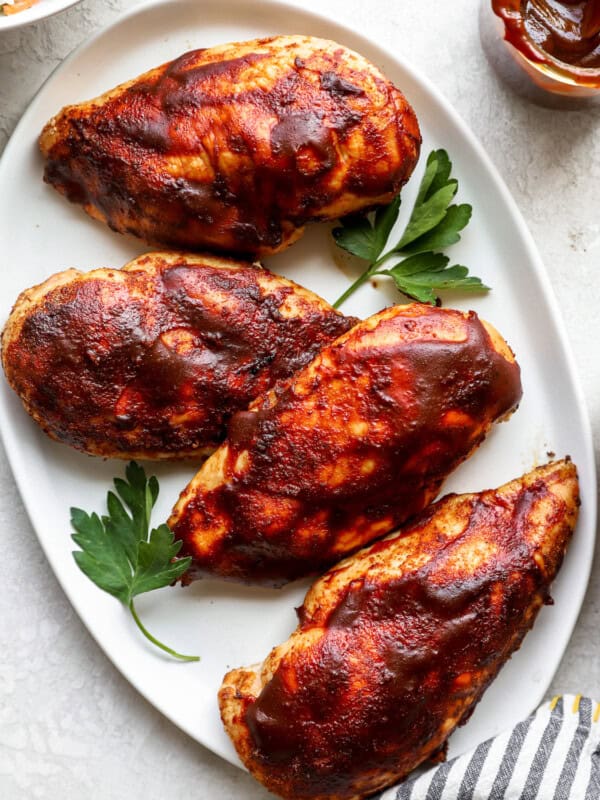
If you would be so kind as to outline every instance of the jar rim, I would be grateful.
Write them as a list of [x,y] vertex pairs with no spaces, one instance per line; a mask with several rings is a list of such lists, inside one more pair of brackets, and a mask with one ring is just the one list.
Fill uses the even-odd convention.
[[[592,88],[600,88],[600,67],[582,67],[559,60],[539,47],[523,30],[521,38],[525,40],[528,49],[533,52],[539,57],[539,61],[531,57],[525,52],[513,44],[505,35],[504,42],[510,46],[534,69],[563,84],[577,86],[586,85]],[[498,14],[489,0],[482,0],[488,3],[493,14],[503,25],[505,34],[507,30],[508,15],[504,16]],[[513,19],[517,17],[523,21],[523,14],[519,11],[510,15]]]

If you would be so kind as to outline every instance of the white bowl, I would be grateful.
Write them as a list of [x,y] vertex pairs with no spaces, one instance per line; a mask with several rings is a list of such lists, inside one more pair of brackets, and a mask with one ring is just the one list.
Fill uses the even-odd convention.
[[45,18],[56,14],[72,6],[82,0],[39,0],[33,6],[20,12],[7,16],[0,13],[0,34],[6,30],[14,29],[28,25]]

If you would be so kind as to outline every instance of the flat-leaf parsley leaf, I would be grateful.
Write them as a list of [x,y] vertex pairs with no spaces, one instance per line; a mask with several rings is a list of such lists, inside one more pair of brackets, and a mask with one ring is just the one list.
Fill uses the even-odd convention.
[[[449,259],[437,251],[460,241],[460,233],[470,221],[473,208],[468,204],[452,204],[458,189],[458,181],[451,177],[452,164],[445,150],[441,149],[430,153],[412,212],[404,232],[397,243],[386,249],[391,232],[398,217],[401,203],[400,195],[374,213],[350,216],[341,220],[341,227],[334,228],[333,233],[337,245],[369,263],[368,267],[334,304],[336,309],[375,274],[391,276],[398,290],[409,297],[425,303],[435,304],[439,302],[437,291],[451,289],[482,292],[490,290],[478,277],[470,276],[466,267],[459,265],[448,267]],[[396,263],[389,267],[383,265],[391,259],[396,259]]]
[[90,514],[78,508],[71,508],[71,523],[75,533],[71,537],[81,549],[73,552],[73,556],[81,571],[100,588],[127,605],[139,629],[153,644],[176,658],[186,661],[198,661],[200,657],[182,655],[163,644],[150,634],[139,619],[133,600],[137,595],[169,585],[187,571],[192,558],[175,558],[182,546],[182,541],[174,541],[174,535],[165,523],[150,531],[151,513],[159,493],[159,486],[156,477],[147,478],[143,468],[133,461],[126,467],[126,480],[114,478],[116,493],[109,491],[107,495],[107,515],[100,517],[95,512]]

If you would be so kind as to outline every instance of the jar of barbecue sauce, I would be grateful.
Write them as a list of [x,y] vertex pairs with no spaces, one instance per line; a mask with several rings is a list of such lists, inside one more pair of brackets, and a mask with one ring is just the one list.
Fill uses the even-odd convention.
[[500,75],[519,94],[541,105],[558,108],[572,108],[600,102],[600,0],[482,0],[480,12],[480,30],[483,46],[489,60]]

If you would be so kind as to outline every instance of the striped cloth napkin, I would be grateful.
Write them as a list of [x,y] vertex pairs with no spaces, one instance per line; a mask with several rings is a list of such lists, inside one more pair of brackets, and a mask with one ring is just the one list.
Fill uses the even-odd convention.
[[579,695],[564,695],[544,704],[533,714],[510,730],[484,742],[472,750],[384,792],[377,800],[600,800],[600,703]]

